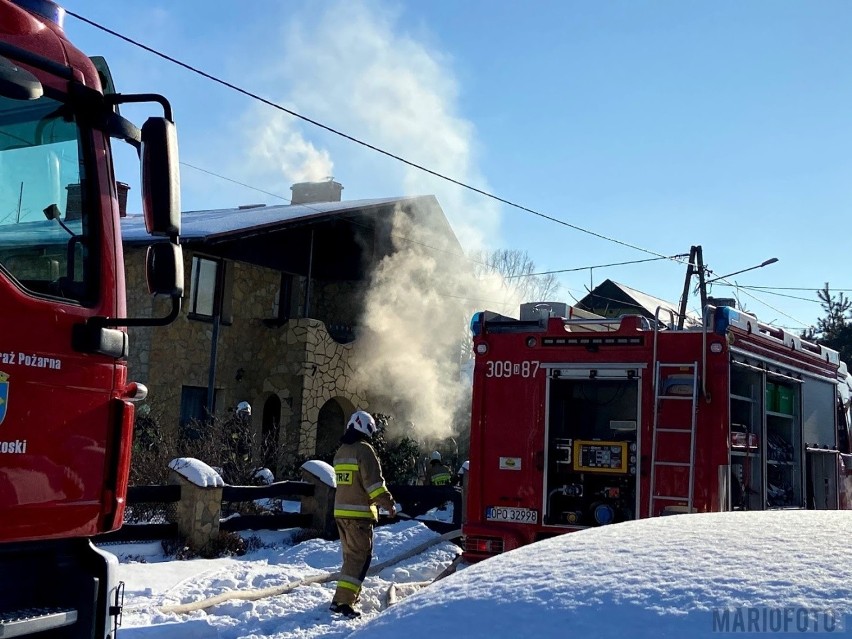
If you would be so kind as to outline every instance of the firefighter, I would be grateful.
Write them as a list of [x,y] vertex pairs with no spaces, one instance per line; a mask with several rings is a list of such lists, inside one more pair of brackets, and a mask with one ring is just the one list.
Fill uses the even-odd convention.
[[248,401],[241,401],[237,404],[236,411],[236,415],[243,420],[247,421],[251,418],[252,412],[252,408]]
[[430,465],[427,477],[427,485],[438,486],[447,486],[451,484],[452,478],[450,468],[443,464],[440,452],[434,450],[430,457]]
[[465,477],[469,469],[469,460],[466,460],[459,469],[456,476],[455,485],[460,486],[465,486]]
[[462,511],[461,520],[463,524],[466,523],[468,487],[470,476],[469,460],[466,460],[459,469],[458,474],[458,480],[462,495],[461,505]]
[[337,487],[335,496],[334,515],[341,542],[342,566],[330,610],[350,618],[357,618],[361,613],[353,607],[358,601],[363,581],[369,568],[372,556],[373,538],[373,528],[378,519],[377,505],[383,507],[392,518],[396,515],[395,502],[384,481],[380,462],[373,447],[369,442],[377,430],[376,422],[369,413],[359,410],[350,417],[339,448],[334,458],[334,465]]

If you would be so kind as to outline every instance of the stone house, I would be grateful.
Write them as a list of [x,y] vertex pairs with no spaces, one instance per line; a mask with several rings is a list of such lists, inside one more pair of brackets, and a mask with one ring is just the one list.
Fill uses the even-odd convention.
[[[395,210],[438,228],[461,253],[461,249],[434,196],[340,202],[340,185],[335,182],[294,185],[293,204],[184,212],[181,237],[185,274],[185,290],[181,312],[175,321],[166,327],[130,328],[129,377],[149,387],[148,403],[164,423],[184,428],[212,412],[224,416],[243,400],[252,404],[252,426],[256,434],[273,443],[275,449],[310,455],[333,450],[351,412],[357,408],[370,409],[370,390],[359,386],[353,375],[352,360],[358,348],[358,323],[371,269],[394,250],[390,227]],[[147,237],[141,215],[122,218],[129,316],[164,316],[169,305],[166,300],[152,300],[147,293],[144,270]],[[273,468],[279,460],[265,459]]]

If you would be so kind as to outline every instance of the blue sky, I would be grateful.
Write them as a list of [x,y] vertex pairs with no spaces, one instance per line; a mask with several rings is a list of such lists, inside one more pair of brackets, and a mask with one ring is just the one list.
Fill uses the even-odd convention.
[[[822,315],[814,290],[829,281],[833,289],[852,288],[852,275],[846,272],[848,212],[852,201],[852,128],[849,62],[852,57],[852,4],[845,2],[511,2],[502,0],[323,2],[256,0],[250,2],[66,0],[65,8],[313,119],[407,159],[611,241],[502,204],[427,175],[213,83],[68,16],[65,31],[86,54],[107,56],[120,92],[162,92],[173,102],[180,137],[183,209],[222,208],[251,203],[282,203],[281,199],[205,173],[211,172],[286,198],[293,182],[332,175],[344,185],[343,199],[435,193],[465,247],[526,249],[542,272],[688,253],[691,245],[702,245],[705,263],[719,276],[778,257],[778,263],[733,278],[738,284],[775,290],[740,290],[740,300],[764,321],[798,330]],[[661,261],[565,273],[560,297],[569,303],[606,277],[675,302],[683,287],[685,265]],[[730,296],[733,289],[715,284],[713,295]]]

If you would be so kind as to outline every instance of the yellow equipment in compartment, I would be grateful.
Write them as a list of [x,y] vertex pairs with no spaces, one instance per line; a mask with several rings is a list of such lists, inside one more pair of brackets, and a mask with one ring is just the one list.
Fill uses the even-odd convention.
[[626,474],[628,470],[628,442],[585,440],[575,440],[574,449],[573,468],[574,472],[591,472],[617,474]]

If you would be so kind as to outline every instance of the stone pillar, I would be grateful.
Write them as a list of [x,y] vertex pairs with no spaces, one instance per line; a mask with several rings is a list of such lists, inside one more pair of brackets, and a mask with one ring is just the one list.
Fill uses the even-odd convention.
[[335,485],[331,485],[334,481],[333,468],[327,463],[315,460],[307,462],[301,467],[302,481],[311,483],[314,487],[314,496],[306,496],[301,498],[301,513],[312,515],[311,528],[317,531],[325,539],[338,539],[338,533],[333,513],[336,489]]
[[[222,495],[224,483],[216,472],[197,460],[178,459],[171,462],[170,466],[169,483],[181,485],[181,498],[177,505],[177,522],[179,534],[186,539],[189,547],[196,552],[202,552],[212,544],[219,536],[219,525],[221,514]],[[209,474],[195,472],[199,465],[209,470]]]

